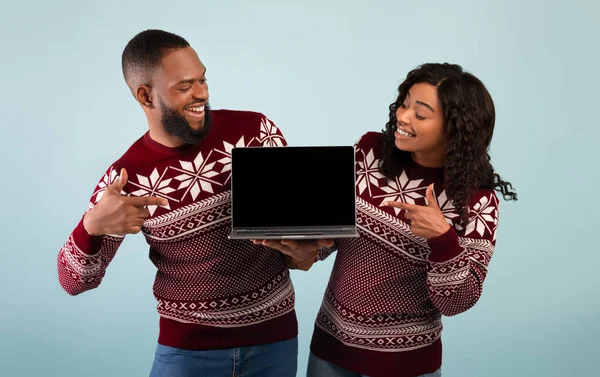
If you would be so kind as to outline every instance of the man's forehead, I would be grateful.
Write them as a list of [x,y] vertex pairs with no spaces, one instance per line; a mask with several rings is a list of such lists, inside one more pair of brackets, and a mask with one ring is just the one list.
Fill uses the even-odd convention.
[[160,69],[161,74],[170,79],[180,79],[184,77],[194,77],[198,78],[204,74],[206,70],[206,68],[199,58],[194,50],[190,47],[186,48],[173,50],[163,57]]

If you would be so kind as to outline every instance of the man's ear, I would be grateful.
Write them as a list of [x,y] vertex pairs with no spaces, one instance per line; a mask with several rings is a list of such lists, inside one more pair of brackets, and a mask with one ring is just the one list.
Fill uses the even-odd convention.
[[146,85],[141,85],[136,88],[136,90],[134,94],[136,98],[136,99],[142,106],[143,107],[150,109],[154,109],[154,104],[152,98],[152,89],[150,86]]

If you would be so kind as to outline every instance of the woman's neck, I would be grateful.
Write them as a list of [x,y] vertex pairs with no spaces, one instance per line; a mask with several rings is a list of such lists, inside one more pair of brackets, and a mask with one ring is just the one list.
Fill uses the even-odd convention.
[[426,167],[434,168],[445,167],[445,153],[438,153],[434,154],[430,153],[425,153],[413,152],[410,157],[419,165]]

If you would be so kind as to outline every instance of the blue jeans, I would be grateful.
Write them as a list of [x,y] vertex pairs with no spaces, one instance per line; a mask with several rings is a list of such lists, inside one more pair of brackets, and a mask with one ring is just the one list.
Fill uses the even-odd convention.
[[154,362],[149,377],[296,377],[297,370],[298,340],[294,339],[263,345],[214,350],[198,351],[190,351],[161,345],[157,346]]
[[[315,354],[310,353],[309,358],[307,372],[307,377],[369,377],[353,372],[349,371],[338,366],[321,359],[314,355]],[[442,377],[441,370],[438,369],[437,371],[419,376],[420,377]]]

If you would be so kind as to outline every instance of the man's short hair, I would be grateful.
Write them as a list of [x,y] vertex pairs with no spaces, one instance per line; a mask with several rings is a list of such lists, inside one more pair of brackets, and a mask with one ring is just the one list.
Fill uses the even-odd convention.
[[161,30],[151,29],[140,32],[134,36],[127,44],[122,54],[122,69],[125,80],[132,91],[141,84],[151,85],[154,72],[160,65],[163,58],[170,50],[189,47],[189,43],[183,38],[175,34]]

